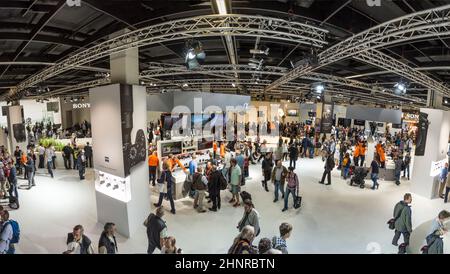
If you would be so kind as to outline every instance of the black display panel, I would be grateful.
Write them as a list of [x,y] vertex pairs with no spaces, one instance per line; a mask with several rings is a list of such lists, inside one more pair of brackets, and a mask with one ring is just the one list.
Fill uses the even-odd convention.
[[13,135],[16,140],[16,142],[20,143],[26,141],[26,138],[25,125],[21,123],[19,124],[13,124]]
[[365,120],[359,120],[355,119],[354,121],[354,125],[361,126],[365,126]]
[[316,117],[316,112],[308,112],[308,116],[311,117]]
[[293,117],[297,117],[298,115],[298,111],[294,109],[289,110],[287,111],[288,115],[286,116]]
[[419,117],[419,121],[417,139],[415,154],[417,156],[423,156],[425,153],[427,137],[428,128],[429,124],[428,118],[428,114],[421,112],[420,111]]
[[198,140],[198,150],[202,150],[211,149],[213,146],[213,142],[212,140],[208,140],[204,138]]

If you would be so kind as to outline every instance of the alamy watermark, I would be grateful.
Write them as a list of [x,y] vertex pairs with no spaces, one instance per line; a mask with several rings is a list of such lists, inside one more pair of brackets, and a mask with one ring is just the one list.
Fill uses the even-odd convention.
[[177,137],[185,137],[193,135],[202,136],[207,140],[213,139],[219,141],[225,140],[230,141],[232,140],[243,141],[247,140],[246,136],[257,136],[259,134],[261,141],[268,137],[279,137],[279,104],[271,104],[270,107],[265,106],[261,106],[257,109],[256,107],[246,104],[241,106],[225,106],[224,108],[214,105],[210,105],[203,108],[202,98],[194,98],[194,111],[184,105],[179,105],[174,107],[171,112],[171,117],[174,121],[171,131],[172,136]]

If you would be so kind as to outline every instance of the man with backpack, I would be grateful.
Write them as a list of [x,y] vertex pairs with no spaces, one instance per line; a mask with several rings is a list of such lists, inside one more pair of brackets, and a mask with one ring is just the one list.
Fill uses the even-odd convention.
[[325,185],[331,185],[331,172],[334,168],[335,166],[334,155],[330,153],[326,153],[327,157],[325,162],[324,171],[321,181],[319,181],[320,184],[324,184],[325,178],[328,177],[328,183]]
[[404,241],[405,246],[409,245],[409,241],[410,235],[412,231],[411,212],[410,205],[412,201],[412,196],[410,193],[406,193],[403,200],[397,203],[394,209],[393,218],[394,223],[395,221],[395,234],[392,243],[396,247],[401,234],[403,235]]
[[1,223],[0,246],[0,254],[15,254],[15,247],[14,245],[18,243],[20,238],[20,231],[19,226],[17,222],[9,219],[9,212],[6,210],[1,210]]
[[209,208],[210,211],[214,211],[214,212],[221,208],[221,204],[220,191],[226,189],[227,185],[227,184],[226,180],[221,172],[222,171],[217,170],[217,166],[213,164],[211,173],[209,177],[208,184],[208,190],[212,203],[212,208]]

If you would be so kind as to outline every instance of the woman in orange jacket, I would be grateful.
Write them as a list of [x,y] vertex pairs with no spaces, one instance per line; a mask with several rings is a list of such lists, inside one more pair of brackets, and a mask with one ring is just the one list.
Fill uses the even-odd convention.
[[366,151],[366,147],[365,143],[360,143],[359,146],[359,152],[360,166],[362,167],[364,164]]
[[359,143],[355,145],[355,149],[353,153],[353,159],[355,167],[357,167],[359,163],[360,150]]
[[381,146],[378,153],[380,158],[380,166],[381,168],[385,168],[385,164],[386,158],[385,151],[383,146]]

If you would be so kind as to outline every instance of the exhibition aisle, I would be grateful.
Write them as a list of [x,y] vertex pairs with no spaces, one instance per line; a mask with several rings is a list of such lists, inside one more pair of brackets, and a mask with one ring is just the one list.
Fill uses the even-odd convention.
[[[370,253],[373,249],[367,249],[368,245],[381,253],[396,253],[398,249],[390,244],[394,232],[387,228],[386,222],[391,216],[393,207],[410,189],[409,181],[402,181],[400,187],[391,182],[380,181],[380,189],[376,191],[370,190],[371,180],[366,180],[366,189],[350,186],[339,178],[339,171],[334,170],[331,186],[319,185],[318,181],[323,171],[323,163],[320,158],[314,159],[300,159],[296,165],[300,180],[300,191],[303,198],[301,210],[292,210],[292,198],[289,202],[290,207],[287,212],[281,212],[283,205],[281,201],[273,204],[273,186],[269,188],[272,192],[265,192],[261,186],[261,174],[260,165],[249,166],[251,179],[243,189],[251,193],[257,210],[260,214],[261,233],[254,243],[262,237],[271,237],[278,234],[278,227],[281,222],[290,222],[294,228],[291,238],[287,241],[289,253]],[[21,210],[11,212],[11,216],[20,222],[22,231],[21,242],[17,249],[17,253],[61,253],[66,250],[65,240],[74,225],[81,224],[85,227],[85,234],[90,237],[96,247],[103,225],[96,223],[96,205],[92,170],[87,170],[87,180],[80,182],[75,171],[56,170],[55,180],[43,174],[36,177],[37,187],[27,190],[20,190],[21,200]],[[170,214],[168,202],[163,202],[167,209],[165,217],[168,227],[168,234],[176,237],[178,246],[186,253],[226,253],[237,233],[236,226],[243,213],[243,207],[234,208],[227,202],[231,196],[227,191],[222,191],[222,209],[217,212],[198,213],[192,208],[193,202],[189,197],[176,202],[177,215]],[[429,200],[413,194],[412,210],[414,227],[433,218],[443,209],[450,210],[450,205],[444,205],[441,199]],[[119,253],[145,253],[147,248],[147,240],[144,226],[142,226],[135,237],[128,239],[118,236]],[[156,203],[156,195],[151,200]]]

